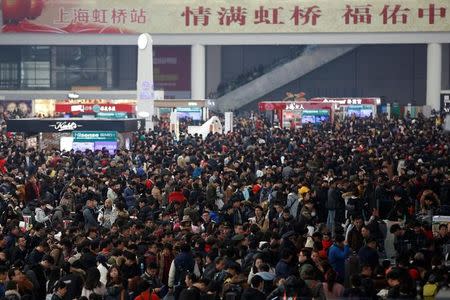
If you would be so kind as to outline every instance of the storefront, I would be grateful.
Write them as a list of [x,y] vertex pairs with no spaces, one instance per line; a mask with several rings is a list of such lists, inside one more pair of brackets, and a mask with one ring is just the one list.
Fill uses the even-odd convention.
[[165,120],[170,123],[170,113],[176,112],[178,117],[180,121],[187,121],[193,125],[199,125],[208,120],[209,118],[209,110],[207,104],[207,100],[200,100],[178,99],[172,100],[155,100],[155,111],[158,117],[163,121]]
[[333,103],[336,114],[343,118],[351,117],[353,116],[359,118],[366,118],[371,117],[375,118],[377,114],[377,108],[381,103],[381,98],[332,98],[321,97],[317,98],[313,98],[308,101],[323,103]]
[[145,119],[85,119],[73,118],[71,119],[12,119],[7,121],[7,130],[10,132],[20,133],[24,134],[28,147],[37,147],[41,149],[57,149],[66,151],[71,150],[107,150],[112,153],[118,149],[130,149],[132,141],[132,133],[141,130],[145,128]]
[[305,101],[297,101],[293,102],[285,101],[265,101],[259,103],[259,110],[262,112],[267,112],[269,118],[275,126],[279,126],[283,128],[291,128],[295,126],[297,128],[304,124],[319,124],[325,122],[332,122],[334,117],[334,107],[332,103],[324,103]]

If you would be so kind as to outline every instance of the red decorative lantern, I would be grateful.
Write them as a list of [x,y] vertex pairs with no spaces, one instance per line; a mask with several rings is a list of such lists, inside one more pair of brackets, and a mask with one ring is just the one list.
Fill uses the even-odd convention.
[[31,0],[30,3],[30,8],[28,13],[27,16],[30,19],[35,19],[41,15],[44,7],[44,0]]
[[2,7],[3,17],[4,23],[16,23],[26,18],[30,8],[31,4],[32,3],[28,0],[3,0],[2,3]]

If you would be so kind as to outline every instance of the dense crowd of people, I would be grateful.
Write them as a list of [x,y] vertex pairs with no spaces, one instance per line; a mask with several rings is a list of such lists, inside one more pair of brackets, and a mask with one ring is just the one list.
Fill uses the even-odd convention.
[[447,223],[433,227],[433,216],[448,215],[450,200],[450,138],[432,118],[378,119],[350,119],[295,129],[272,128],[261,118],[235,120],[234,132],[225,135],[211,134],[206,137],[183,135],[177,140],[165,129],[136,133],[131,150],[84,152],[26,149],[24,141],[4,132],[0,144],[0,221],[2,232],[0,239],[0,297],[10,300],[113,299],[153,300],[236,299],[248,300],[273,299],[414,299],[421,297],[432,299],[449,285],[447,259],[450,239]]

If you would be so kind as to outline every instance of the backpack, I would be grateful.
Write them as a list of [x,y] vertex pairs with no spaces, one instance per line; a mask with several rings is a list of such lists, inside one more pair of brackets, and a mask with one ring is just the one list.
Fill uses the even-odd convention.
[[320,282],[316,282],[316,284],[311,286],[310,288],[312,296],[314,299],[325,300],[326,298],[323,287],[323,284]]
[[242,286],[241,286],[237,284],[231,284],[224,294],[223,299],[226,300],[240,300],[243,292]]
[[425,300],[429,300],[434,299],[436,294],[437,294],[438,288],[437,284],[433,284],[428,282],[424,285],[423,290],[423,296]]

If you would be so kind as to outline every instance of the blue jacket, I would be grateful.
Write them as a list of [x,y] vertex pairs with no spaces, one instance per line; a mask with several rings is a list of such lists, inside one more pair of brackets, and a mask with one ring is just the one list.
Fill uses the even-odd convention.
[[338,277],[340,278],[344,278],[345,274],[345,260],[349,257],[350,253],[350,247],[346,244],[343,249],[339,248],[335,243],[334,245],[330,247],[328,255],[328,260],[333,269],[338,273]]
[[296,269],[292,267],[296,265],[294,264],[289,264],[285,261],[284,260],[280,260],[277,264],[275,269],[276,275],[277,277],[286,278],[293,274],[295,270]]
[[132,208],[136,206],[136,201],[133,188],[127,187],[124,189],[123,196],[125,200],[126,205],[128,209]]

